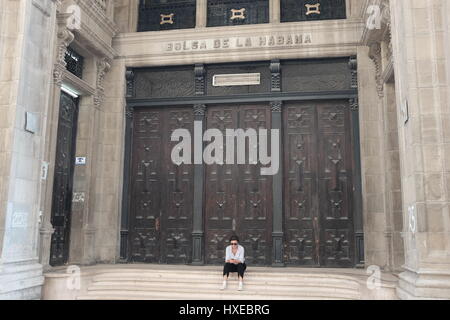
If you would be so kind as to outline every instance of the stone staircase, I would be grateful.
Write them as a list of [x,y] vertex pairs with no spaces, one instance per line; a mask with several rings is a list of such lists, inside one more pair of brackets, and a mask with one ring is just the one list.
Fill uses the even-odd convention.
[[253,267],[249,268],[245,280],[244,291],[237,291],[238,282],[236,273],[230,276],[227,290],[220,291],[222,280],[220,267],[154,266],[139,266],[127,265],[127,266],[101,270],[95,273],[83,293],[76,299],[85,300],[208,300],[322,300],[356,300],[361,299],[361,280],[350,274],[343,274],[315,269],[291,269],[257,268]]

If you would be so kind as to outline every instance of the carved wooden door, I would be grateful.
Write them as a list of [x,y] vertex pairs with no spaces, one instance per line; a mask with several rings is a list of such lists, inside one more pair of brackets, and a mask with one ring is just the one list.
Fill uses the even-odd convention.
[[176,142],[171,142],[171,135],[175,129],[186,129],[192,132],[193,124],[193,112],[187,108],[169,108],[165,109],[141,109],[135,111],[133,126],[132,167],[131,177],[132,185],[131,191],[130,244],[131,251],[130,260],[134,262],[184,264],[190,263],[191,253],[193,171],[192,166],[183,164],[178,166],[172,162],[171,153]]
[[78,100],[73,98],[64,92],[61,92],[59,115],[58,131],[56,151],[54,181],[51,220],[54,230],[51,241],[51,246],[50,265],[55,266],[62,265],[68,262],[70,233],[72,196],[73,180],[73,176],[75,161],[75,145],[77,128],[78,108]]
[[[247,160],[245,165],[238,165],[236,157],[234,164],[227,164],[221,165],[215,164],[206,166],[206,212],[205,216],[206,246],[206,264],[222,264],[224,260],[225,249],[231,236],[235,234],[239,236],[241,245],[246,249],[246,261],[253,265],[269,265],[271,260],[272,200],[272,181],[271,177],[260,175],[260,165],[250,165],[248,159],[248,142],[246,149]],[[207,118],[207,129],[218,129],[225,135],[225,129],[241,129],[246,130],[251,128],[257,130],[261,128],[270,129],[271,115],[270,108],[265,105],[223,105],[215,107],[208,107]],[[228,147],[224,144],[224,154]],[[238,150],[236,146],[234,151],[236,154]]]
[[290,103],[286,105],[284,116],[285,168],[285,262],[290,265],[334,267],[353,267],[353,254],[354,248],[352,199],[353,187],[352,183],[353,161],[350,114],[348,103],[344,101],[314,103]]

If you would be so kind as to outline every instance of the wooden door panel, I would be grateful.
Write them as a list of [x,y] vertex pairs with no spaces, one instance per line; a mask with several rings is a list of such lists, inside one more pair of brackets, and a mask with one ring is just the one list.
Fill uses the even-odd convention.
[[132,168],[132,178],[133,184],[132,188],[131,203],[130,235],[131,261],[138,262],[156,263],[160,262],[160,237],[159,222],[161,211],[161,186],[163,179],[161,175],[161,158],[163,138],[161,132],[161,127],[164,115],[162,111],[156,110],[152,111],[136,111],[134,117],[133,147]]
[[321,265],[332,267],[351,267],[353,263],[353,219],[352,196],[353,192],[352,177],[353,170],[351,136],[350,111],[347,103],[334,102],[325,104],[318,107],[319,139],[320,156],[319,165],[319,191],[321,238]]
[[[206,191],[205,216],[205,227],[206,235],[205,239],[206,251],[206,262],[210,264],[222,264],[224,261],[224,253],[230,237],[236,231],[238,206],[237,189],[238,166],[224,163],[224,165],[214,164],[205,166]],[[238,124],[238,109],[233,106],[220,106],[218,107],[209,107],[207,113],[207,129],[219,129],[225,137],[226,129],[235,129]],[[226,155],[226,145],[224,145],[224,151]]]
[[308,103],[287,104],[284,114],[285,142],[284,146],[285,150],[285,229],[286,233],[285,242],[285,262],[289,265],[300,265],[313,266],[318,265],[318,250],[317,245],[318,235],[315,226],[318,217],[317,208],[317,163],[316,159],[317,149],[315,106]]
[[[237,218],[238,224],[238,233],[240,240],[246,251],[246,259],[249,264],[254,265],[269,265],[271,262],[271,250],[272,210],[273,206],[272,199],[272,177],[261,175],[261,164],[253,164],[239,165],[238,188],[239,209]],[[244,105],[239,108],[239,128],[246,130],[253,129],[258,133],[260,129],[271,129],[271,111],[269,107],[264,105]],[[246,147],[247,163],[249,163],[249,150],[250,146],[248,142]]]
[[162,261],[164,263],[176,264],[179,263],[186,264],[190,262],[191,258],[191,244],[193,205],[193,166],[188,164],[175,165],[171,159],[171,151],[178,142],[172,142],[170,138],[173,131],[177,129],[185,129],[193,134],[193,112],[189,109],[171,109],[166,112],[167,120],[167,128],[163,142],[164,150],[164,171],[165,176],[162,200],[162,215],[161,219],[162,241],[163,254]]

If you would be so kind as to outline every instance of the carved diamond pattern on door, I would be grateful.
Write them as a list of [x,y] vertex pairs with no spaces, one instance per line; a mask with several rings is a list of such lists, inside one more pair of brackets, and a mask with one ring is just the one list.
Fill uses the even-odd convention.
[[324,264],[332,266],[336,266],[344,264],[350,259],[351,253],[351,241],[349,238],[349,230],[326,229],[325,232],[325,241]]
[[191,167],[185,165],[177,166],[171,160],[171,151],[176,143],[170,141],[171,134],[176,129],[182,128],[192,131],[193,125],[193,112],[187,108],[177,108],[173,109],[139,109],[135,111],[134,116],[132,175],[130,234],[131,261],[136,262],[184,264],[189,263],[190,259],[192,223],[192,197],[193,171]]
[[315,245],[314,234],[314,230],[310,229],[305,229],[299,230],[289,229],[287,232],[287,239],[289,239],[286,246],[286,250],[285,255],[287,260],[290,264],[305,265],[314,265],[315,253]]

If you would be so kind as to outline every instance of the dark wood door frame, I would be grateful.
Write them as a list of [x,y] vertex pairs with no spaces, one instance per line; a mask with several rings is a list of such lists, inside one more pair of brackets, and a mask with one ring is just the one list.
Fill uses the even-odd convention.
[[[363,231],[362,208],[361,173],[358,113],[359,113],[356,72],[356,66],[351,66],[352,72],[352,90],[345,90],[314,92],[282,93],[277,91],[277,68],[273,70],[272,93],[268,94],[262,94],[207,97],[202,95],[201,80],[198,85],[196,77],[196,90],[201,93],[195,97],[175,98],[152,98],[144,99],[135,97],[134,74],[132,69],[127,70],[127,92],[125,150],[124,180],[122,210],[121,235],[121,245],[120,256],[122,262],[128,262],[130,257],[128,243],[129,234],[130,194],[129,190],[130,180],[130,165],[132,157],[130,145],[132,140],[133,124],[133,111],[137,108],[147,108],[174,107],[189,104],[195,109],[202,105],[203,114],[196,113],[196,120],[204,119],[205,108],[212,104],[216,105],[240,102],[264,102],[271,106],[272,112],[280,112],[280,116],[273,116],[273,126],[281,127],[281,114],[284,109],[283,102],[288,101],[313,101],[348,100],[351,113],[352,130],[351,135],[354,148],[353,156],[354,172],[353,178],[354,194],[353,200],[354,214],[354,233],[355,239],[354,266],[360,267],[364,266],[364,240]],[[279,212],[277,217],[274,212],[273,229],[273,266],[283,266],[283,240],[284,236],[281,217],[283,213],[282,189],[277,185],[282,185],[282,179],[274,177],[274,211]],[[193,264],[203,264],[205,260],[205,249],[204,228],[197,218],[193,232]],[[195,166],[195,187],[198,192],[200,186],[204,189],[204,166]],[[204,217],[204,192],[202,196],[198,195],[193,215]]]

